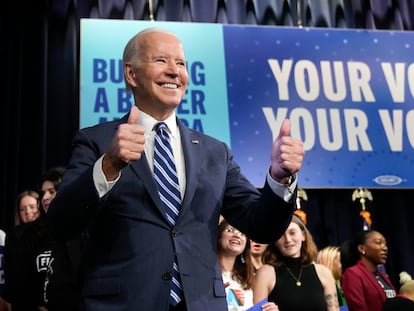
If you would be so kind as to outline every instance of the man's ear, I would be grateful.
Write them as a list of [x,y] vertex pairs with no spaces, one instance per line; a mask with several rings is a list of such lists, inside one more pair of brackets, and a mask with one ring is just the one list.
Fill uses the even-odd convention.
[[136,86],[135,78],[136,76],[135,72],[132,65],[130,64],[125,64],[124,67],[124,75],[126,80],[128,84],[132,86]]

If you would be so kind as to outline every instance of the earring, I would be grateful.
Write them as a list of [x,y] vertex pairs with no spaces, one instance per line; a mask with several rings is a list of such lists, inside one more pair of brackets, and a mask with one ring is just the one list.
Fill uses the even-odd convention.
[[241,254],[241,261],[244,265],[246,262],[243,254]]
[[363,250],[362,255],[365,255],[367,253],[364,251]]

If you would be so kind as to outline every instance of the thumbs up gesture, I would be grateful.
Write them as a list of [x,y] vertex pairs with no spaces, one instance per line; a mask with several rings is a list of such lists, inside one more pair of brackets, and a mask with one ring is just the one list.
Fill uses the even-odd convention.
[[119,174],[120,170],[134,160],[139,160],[144,149],[145,139],[145,132],[144,127],[138,124],[137,123],[139,116],[139,111],[136,106],[132,106],[128,119],[128,122],[120,125],[113,138],[111,144],[104,157],[102,168],[107,180],[115,180]]
[[285,119],[282,124],[280,130],[279,135],[273,144],[271,152],[271,162],[270,173],[273,179],[280,183],[287,183],[289,177],[300,171],[305,153],[302,141],[289,136],[291,127],[289,119]]

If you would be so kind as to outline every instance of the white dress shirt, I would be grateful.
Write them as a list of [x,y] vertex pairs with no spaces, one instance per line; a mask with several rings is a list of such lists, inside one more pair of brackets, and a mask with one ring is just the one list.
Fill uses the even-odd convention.
[[[174,113],[164,121],[167,125],[169,132],[177,171],[182,199],[184,196],[186,184],[184,155],[182,149],[181,138],[176,121],[176,114]],[[145,129],[145,154],[150,168],[153,173],[153,160],[155,132],[154,125],[159,122],[144,112],[140,111],[139,114],[138,124],[141,124]],[[104,154],[94,163],[93,176],[95,185],[100,197],[104,196],[116,183],[120,179],[121,173],[119,174],[118,178],[112,181],[107,181],[102,169],[102,161]],[[280,197],[282,197],[287,203],[292,198],[293,192],[297,184],[297,180],[296,175],[291,185],[284,185],[277,182],[271,177],[269,171],[267,174],[267,181],[272,190]]]

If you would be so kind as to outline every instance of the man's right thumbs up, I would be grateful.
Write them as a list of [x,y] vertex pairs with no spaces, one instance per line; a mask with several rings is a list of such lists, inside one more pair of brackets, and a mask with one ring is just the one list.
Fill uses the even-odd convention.
[[294,175],[301,168],[305,152],[302,141],[295,139],[290,136],[291,125],[289,119],[285,119],[282,124],[280,130],[279,135],[273,143],[271,154],[271,161],[270,174],[276,181],[281,182],[287,181],[288,177]]
[[131,108],[130,113],[128,119],[128,124],[136,124],[138,121],[139,111],[137,107],[138,106],[133,105]]
[[290,127],[291,129],[290,121],[289,119],[285,119],[282,124],[280,130],[278,138],[282,138],[284,136],[289,136],[290,134]]
[[144,149],[145,141],[145,131],[142,125],[138,124],[139,114],[138,108],[134,105],[131,108],[127,123],[120,124],[117,130],[114,134],[111,144],[103,159],[103,163],[102,168],[108,181],[116,179],[119,175],[120,170],[127,166],[132,161],[139,160]]

